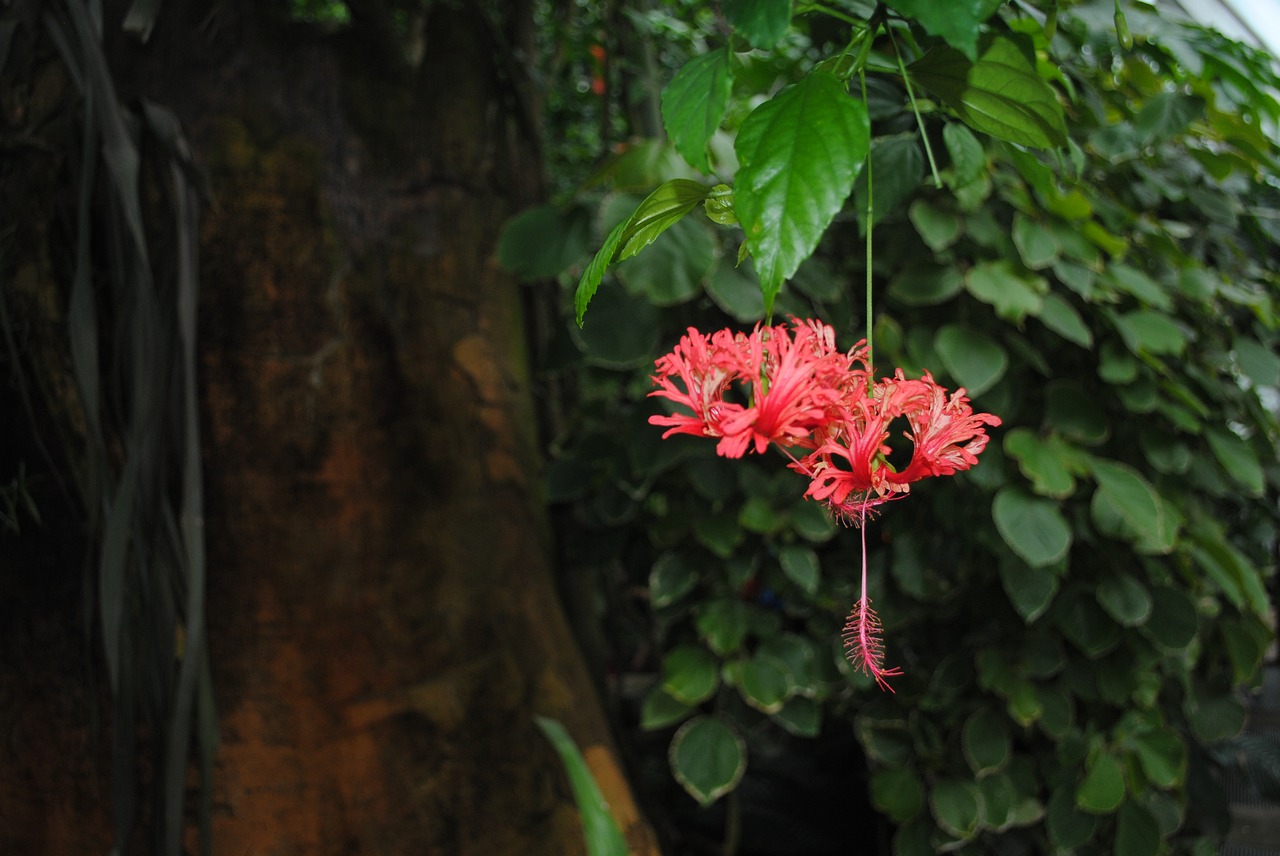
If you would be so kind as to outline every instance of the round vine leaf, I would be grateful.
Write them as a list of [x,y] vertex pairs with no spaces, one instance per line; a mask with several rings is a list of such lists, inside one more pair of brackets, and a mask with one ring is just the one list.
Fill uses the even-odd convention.
[[1142,632],[1162,650],[1172,652],[1184,650],[1196,636],[1199,630],[1198,614],[1190,597],[1183,591],[1170,587],[1154,587],[1151,592],[1153,607],[1152,616],[1141,628]]
[[1059,578],[1048,568],[1034,568],[1015,557],[1006,555],[999,560],[998,569],[1002,585],[1012,605],[1027,624],[1031,624],[1049,608],[1059,588]]
[[699,716],[687,722],[676,733],[669,748],[669,762],[674,777],[699,804],[706,806],[735,788],[746,770],[746,744],[733,728],[718,718]]
[[722,656],[731,654],[741,647],[748,631],[748,605],[735,597],[720,597],[706,604],[705,608],[697,616],[696,625],[700,633],[712,650]]
[[1051,797],[1046,812],[1046,823],[1050,839],[1060,851],[1070,852],[1084,844],[1092,837],[1098,825],[1098,818],[1077,809],[1070,787],[1064,787],[1055,791]]
[[982,708],[971,714],[962,726],[962,745],[965,759],[978,778],[1000,771],[1007,763],[1011,753],[1011,738],[1004,724],[1002,715],[988,708]]
[[744,700],[749,705],[764,713],[773,714],[781,710],[790,693],[792,680],[784,663],[774,658],[758,655],[740,663],[737,680],[739,690]]
[[819,734],[821,726],[821,709],[813,699],[802,696],[795,696],[788,699],[781,709],[772,714],[772,719],[793,736],[812,738]]
[[1186,756],[1185,747],[1177,732],[1167,728],[1157,730],[1137,735],[1133,739],[1133,749],[1147,777],[1158,787],[1167,789],[1175,787],[1184,781],[1186,770]]
[[970,397],[975,397],[989,389],[1002,378],[1009,364],[1008,356],[1003,347],[986,335],[978,331],[952,324],[948,324],[939,329],[934,341],[934,346],[945,368],[960,385],[966,389]]
[[909,766],[877,770],[870,780],[870,794],[873,805],[895,823],[900,824],[918,815],[924,807],[925,797],[923,784]]
[[685,597],[696,585],[698,578],[697,570],[690,559],[682,554],[670,552],[661,555],[652,567],[649,577],[650,602],[654,608],[662,608],[677,602]]
[[695,708],[674,698],[660,686],[654,686],[645,697],[641,706],[641,728],[645,730],[655,730],[683,721]]
[[1006,773],[997,773],[978,780],[978,785],[982,795],[984,807],[984,825],[997,830],[1007,828],[1014,820],[1014,810],[1019,800],[1017,787],[1012,778]]
[[677,646],[667,653],[663,663],[663,688],[676,700],[689,705],[695,705],[709,698],[719,685],[719,675],[716,658],[707,650],[698,645],[686,644]]
[[936,784],[929,795],[929,803],[932,815],[940,828],[949,834],[961,840],[972,838],[978,831],[984,820],[984,803],[981,790],[972,782],[946,778]]
[[1127,801],[1118,814],[1115,847],[1115,853],[1122,853],[1126,856],[1155,856],[1160,851],[1162,836],[1158,823],[1151,813],[1134,801]]
[[909,264],[889,282],[887,293],[890,297],[908,306],[924,306],[942,303],[953,297],[964,288],[963,275],[953,266],[943,267],[929,263],[927,264]]
[[[924,199],[917,199],[909,208],[908,215],[917,232],[932,251],[939,252],[952,245],[963,233],[963,222],[959,216],[952,211],[935,205]],[[958,274],[956,280],[957,291],[962,284]]]
[[779,563],[785,575],[805,592],[811,596],[817,592],[820,581],[820,564],[817,554],[811,548],[800,545],[786,545],[779,551]]
[[1076,806],[1083,811],[1095,814],[1109,814],[1115,812],[1122,802],[1125,794],[1124,769],[1121,761],[1108,751],[1103,750],[1096,753],[1088,765],[1088,770],[1076,793]]
[[1130,627],[1141,625],[1150,617],[1152,610],[1152,599],[1145,586],[1133,574],[1122,573],[1109,577],[1099,584],[1097,591],[1099,605],[1121,626]]
[[993,519],[1001,536],[1013,552],[1033,567],[1043,567],[1062,559],[1067,553],[1072,542],[1072,531],[1058,508],[1058,504],[1050,500],[1032,496],[1017,488],[1005,487],[998,492],[993,501],[992,508]]

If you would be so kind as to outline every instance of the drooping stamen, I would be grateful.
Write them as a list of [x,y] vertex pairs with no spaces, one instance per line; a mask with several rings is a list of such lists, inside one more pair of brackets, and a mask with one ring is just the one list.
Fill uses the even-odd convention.
[[855,666],[874,678],[882,689],[894,692],[886,678],[902,675],[901,668],[883,669],[884,650],[880,636],[881,628],[880,620],[871,606],[871,601],[868,595],[866,541],[865,527],[866,517],[864,511],[858,523],[861,533],[862,563],[861,592],[859,601],[854,607],[847,620],[842,634],[846,655]]

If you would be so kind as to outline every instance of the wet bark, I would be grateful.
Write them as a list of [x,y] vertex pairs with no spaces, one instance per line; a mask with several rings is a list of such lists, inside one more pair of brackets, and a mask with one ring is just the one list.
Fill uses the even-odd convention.
[[[558,761],[533,724],[534,712],[560,719],[583,748],[636,853],[656,852],[651,833],[634,808],[596,694],[554,593],[549,530],[540,499],[537,450],[519,290],[496,265],[493,249],[503,219],[540,194],[535,106],[518,58],[528,56],[530,9],[518,2],[494,19],[472,4],[436,3],[394,29],[373,3],[335,35],[264,16],[260,4],[170,2],[145,49],[111,36],[121,95],[169,105],[183,122],[211,193],[201,228],[201,378],[209,565],[208,618],[221,736],[214,786],[214,852],[270,854],[554,854],[584,852],[577,812]],[[31,682],[30,695],[0,697],[1,724],[25,749],[0,766],[0,839],[6,852],[102,852],[101,784],[72,786],[72,769],[90,766],[88,723],[71,712],[54,721],[38,711],[84,694],[73,669],[56,688],[33,685],[78,656],[75,620],[60,628],[58,662],[15,649],[38,645],[33,628],[4,638],[3,677]],[[41,806],[57,803],[85,809],[78,832],[39,824]],[[33,294],[58,288],[52,271],[36,271]],[[77,614],[75,600],[63,596],[54,607],[58,623]],[[0,568],[7,585],[18,586],[13,569]]]

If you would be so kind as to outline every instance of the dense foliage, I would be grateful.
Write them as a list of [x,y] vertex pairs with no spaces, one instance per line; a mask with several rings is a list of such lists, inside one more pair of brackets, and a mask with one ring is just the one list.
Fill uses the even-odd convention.
[[[559,278],[564,324],[542,356],[549,389],[572,390],[558,416],[547,492],[564,513],[566,561],[596,582],[614,667],[651,675],[637,728],[670,737],[670,772],[703,805],[733,794],[750,760],[791,736],[813,737],[852,722],[867,759],[871,803],[895,826],[894,853],[1214,852],[1228,821],[1212,768],[1244,725],[1240,687],[1253,685],[1272,633],[1268,586],[1276,566],[1277,424],[1277,146],[1266,133],[1280,120],[1274,68],[1263,54],[1143,6],[985,4],[724,2],[722,18],[670,7],[627,17],[642,50],[606,45],[615,77],[662,77],[665,138],[632,138],[575,190],[512,221],[499,254],[527,279]],[[917,488],[868,525],[872,582],[890,660],[905,670],[888,695],[843,659],[838,629],[857,593],[855,532],[835,526],[780,456],[726,460],[692,437],[659,441],[649,377],[653,359],[690,327],[750,326],[770,315],[825,318],[849,348],[864,335],[867,280],[878,373],[929,371],[1004,420],[974,471]],[[613,77],[596,86],[587,60],[577,97],[607,112]],[[1257,780],[1276,775],[1255,758]]]

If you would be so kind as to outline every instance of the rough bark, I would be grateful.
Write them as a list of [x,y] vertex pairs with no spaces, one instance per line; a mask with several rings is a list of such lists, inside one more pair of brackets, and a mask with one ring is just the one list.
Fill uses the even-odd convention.
[[[577,812],[558,762],[532,721],[535,712],[560,719],[583,748],[636,853],[655,852],[652,835],[633,806],[599,703],[555,597],[548,530],[539,497],[537,453],[519,291],[494,262],[493,249],[502,220],[540,191],[532,106],[511,57],[528,36],[528,8],[515,3],[496,21],[471,4],[433,3],[402,37],[373,12],[336,37],[263,19],[258,4],[168,3],[145,50],[118,40],[112,52],[124,98],[148,97],[178,112],[207,175],[211,201],[202,228],[201,364],[209,559],[208,616],[222,739],[215,779],[214,852],[263,854],[553,854],[583,852]],[[83,751],[62,762],[40,751],[0,770],[0,842],[20,843],[19,853],[101,851],[101,822],[79,839],[27,827],[47,801],[88,807],[105,793],[54,781],[86,763]],[[87,743],[88,723],[34,721],[22,745]],[[0,708],[0,713],[37,711],[74,691],[63,686]],[[36,657],[25,670],[11,647],[3,663],[31,681],[59,664]],[[59,770],[35,781],[44,794],[23,792],[42,767]],[[14,633],[5,646],[33,644]]]

